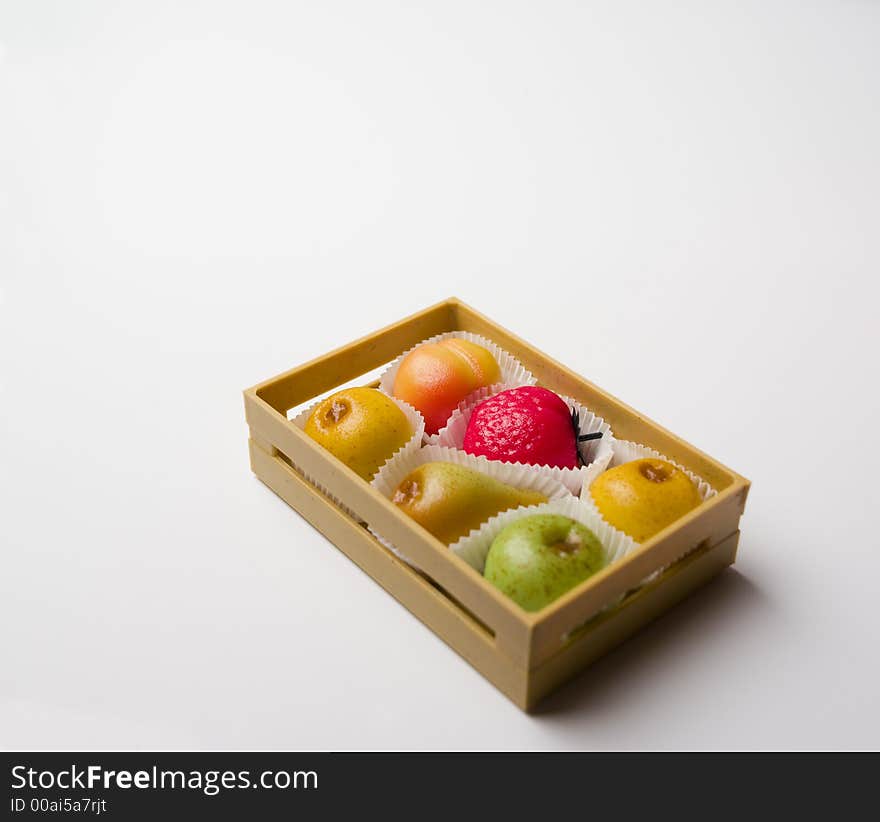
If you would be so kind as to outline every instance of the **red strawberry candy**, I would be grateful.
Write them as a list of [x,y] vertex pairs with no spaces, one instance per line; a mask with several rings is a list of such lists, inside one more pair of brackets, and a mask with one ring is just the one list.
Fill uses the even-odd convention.
[[474,408],[464,437],[463,450],[471,454],[499,461],[572,468],[578,467],[577,435],[572,420],[572,413],[566,402],[550,390],[534,386],[525,386],[506,390],[484,400]]

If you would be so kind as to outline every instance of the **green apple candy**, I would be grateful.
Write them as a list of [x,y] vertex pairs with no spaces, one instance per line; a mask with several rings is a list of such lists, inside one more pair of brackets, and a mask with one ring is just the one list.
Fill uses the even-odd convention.
[[484,573],[486,579],[527,611],[539,610],[605,566],[604,549],[596,536],[585,526],[565,516],[553,514],[536,514],[521,518],[509,524],[493,540],[488,553]]

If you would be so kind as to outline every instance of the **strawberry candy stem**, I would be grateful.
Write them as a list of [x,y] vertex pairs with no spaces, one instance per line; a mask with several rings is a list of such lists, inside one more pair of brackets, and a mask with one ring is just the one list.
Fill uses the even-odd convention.
[[604,433],[598,432],[584,434],[580,434],[579,424],[580,426],[579,414],[577,410],[573,409],[571,415],[571,419],[575,437],[578,460],[580,466],[587,466],[591,462],[586,458],[584,453],[580,446],[580,443],[590,441],[601,439]]

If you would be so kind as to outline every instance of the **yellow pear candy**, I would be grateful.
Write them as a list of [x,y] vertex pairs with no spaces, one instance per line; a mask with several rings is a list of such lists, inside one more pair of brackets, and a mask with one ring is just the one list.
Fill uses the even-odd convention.
[[539,492],[521,489],[508,485],[478,471],[452,463],[430,462],[417,467],[402,480],[391,499],[408,515],[441,541],[448,545],[455,542],[499,512],[525,505],[533,505],[546,502],[548,498]]
[[650,458],[632,461],[612,468],[600,475],[591,485],[589,491],[603,518],[610,524],[639,542],[644,542],[670,524],[700,504],[702,500],[693,482],[685,473],[667,461]]
[[387,460],[411,438],[413,430],[405,414],[393,400],[375,388],[355,387],[339,391],[322,401],[314,410],[305,425],[305,432],[364,479],[369,481]]

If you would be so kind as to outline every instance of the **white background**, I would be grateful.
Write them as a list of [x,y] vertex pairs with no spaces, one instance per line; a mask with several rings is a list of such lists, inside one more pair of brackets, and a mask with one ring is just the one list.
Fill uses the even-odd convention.
[[[7,748],[871,748],[879,745],[877,327],[880,263],[880,5],[874,2],[464,3],[50,3],[21,1],[0,5],[0,743]],[[537,716],[523,715],[250,474],[240,390],[454,293],[754,481],[737,566],[551,699]]]

